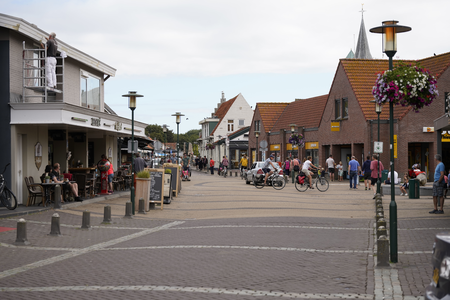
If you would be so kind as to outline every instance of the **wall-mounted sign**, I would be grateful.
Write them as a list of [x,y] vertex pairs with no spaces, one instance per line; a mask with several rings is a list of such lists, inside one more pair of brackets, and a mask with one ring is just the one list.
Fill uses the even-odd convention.
[[374,142],[374,153],[379,153],[377,154],[383,153],[383,142]]
[[71,119],[75,121],[85,122],[89,121],[87,119],[75,117],[71,117]]
[[423,127],[423,132],[427,132],[432,133],[434,132],[434,127]]
[[340,131],[340,122],[331,122],[331,131]]
[[450,133],[446,132],[448,131],[443,131],[441,135],[441,142],[450,142]]
[[319,143],[317,142],[309,142],[305,143],[305,149],[319,149]]
[[120,131],[122,130],[122,122],[121,124],[118,120],[116,123],[115,121],[114,128],[115,130]]
[[292,148],[292,144],[286,144],[286,147],[288,151],[293,150],[298,150],[298,145],[297,145],[293,147]]
[[393,135],[393,140],[394,146],[393,144],[394,150],[394,158],[397,158],[397,135]]
[[101,125],[101,118],[91,118],[91,126],[93,126],[100,127]]
[[40,169],[42,162],[42,145],[39,143],[41,142],[37,142],[35,146],[35,164],[38,170]]
[[272,144],[274,145],[270,145],[270,151],[279,151],[280,149],[280,144]]

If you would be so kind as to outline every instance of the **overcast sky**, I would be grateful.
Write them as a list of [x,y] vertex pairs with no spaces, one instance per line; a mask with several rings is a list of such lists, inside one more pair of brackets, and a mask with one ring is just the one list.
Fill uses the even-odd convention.
[[105,81],[105,100],[119,115],[131,118],[126,99],[120,96],[131,90],[145,96],[138,99],[135,119],[150,124],[167,124],[176,132],[175,118],[170,115],[178,111],[186,115],[180,125],[180,132],[201,128],[197,123],[205,117],[209,117],[224,91],[227,100],[241,93],[254,109],[257,102],[290,102],[297,98],[308,98],[328,93],[340,58],[344,58],[355,46],[361,22],[361,5],[364,1],[364,20],[371,53],[374,58],[382,58],[381,35],[369,33],[370,28],[380,26],[382,21],[395,19],[399,24],[413,27],[411,32],[399,34],[397,59],[419,59],[450,51],[449,37],[450,21],[450,1],[446,0],[379,0],[375,1],[333,0],[312,1],[308,0],[140,0],[58,0],[0,0],[0,12],[21,18],[48,32],[54,31],[59,39],[117,69],[116,76]]

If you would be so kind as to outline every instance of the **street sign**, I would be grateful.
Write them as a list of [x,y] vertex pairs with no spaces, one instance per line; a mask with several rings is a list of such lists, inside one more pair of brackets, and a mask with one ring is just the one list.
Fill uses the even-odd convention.
[[259,150],[262,151],[268,151],[268,148],[263,148],[261,146]]
[[265,148],[269,145],[268,144],[266,140],[264,140],[260,142],[260,147]]
[[374,153],[383,153],[383,142],[374,142]]
[[[137,153],[138,151],[138,141],[136,140],[134,140],[134,147],[133,151],[134,149],[133,153]],[[130,140],[128,140],[128,153],[132,153],[132,141]]]

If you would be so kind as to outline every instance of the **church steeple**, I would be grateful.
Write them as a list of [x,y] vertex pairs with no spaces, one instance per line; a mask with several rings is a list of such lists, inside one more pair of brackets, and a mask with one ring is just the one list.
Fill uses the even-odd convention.
[[357,59],[372,59],[371,53],[370,52],[369,45],[367,39],[366,33],[363,16],[364,10],[362,7],[361,14],[362,12],[362,17],[358,40],[356,48],[355,57]]

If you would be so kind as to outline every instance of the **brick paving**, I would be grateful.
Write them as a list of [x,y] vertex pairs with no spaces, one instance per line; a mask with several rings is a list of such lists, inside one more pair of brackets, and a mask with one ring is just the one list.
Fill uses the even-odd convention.
[[[371,191],[348,190],[348,183],[331,183],[329,191],[321,193],[316,190],[299,193],[291,183],[279,192],[270,187],[258,190],[235,177],[226,178],[193,172],[192,182],[184,182],[181,194],[162,210],[149,211],[146,215],[136,214],[132,220],[123,218],[129,195],[125,193],[118,197],[86,202],[76,206],[66,205],[63,210],[57,210],[61,221],[61,237],[49,236],[51,218],[55,211],[49,210],[23,216],[27,221],[29,246],[14,246],[16,231],[0,232],[0,247],[3,260],[0,266],[0,291],[2,299],[124,299],[254,299],[261,296],[270,297],[313,299],[419,299],[431,279],[431,251],[435,233],[450,229],[450,218],[446,215],[428,215],[431,198],[412,199],[397,197],[399,262],[383,269],[375,267],[374,245],[374,204]],[[80,230],[83,210],[91,211],[91,230]],[[112,209],[112,224],[103,225],[103,208],[107,203]],[[0,219],[0,227],[14,227],[20,216]],[[390,199],[386,196],[383,202],[387,218]]]

